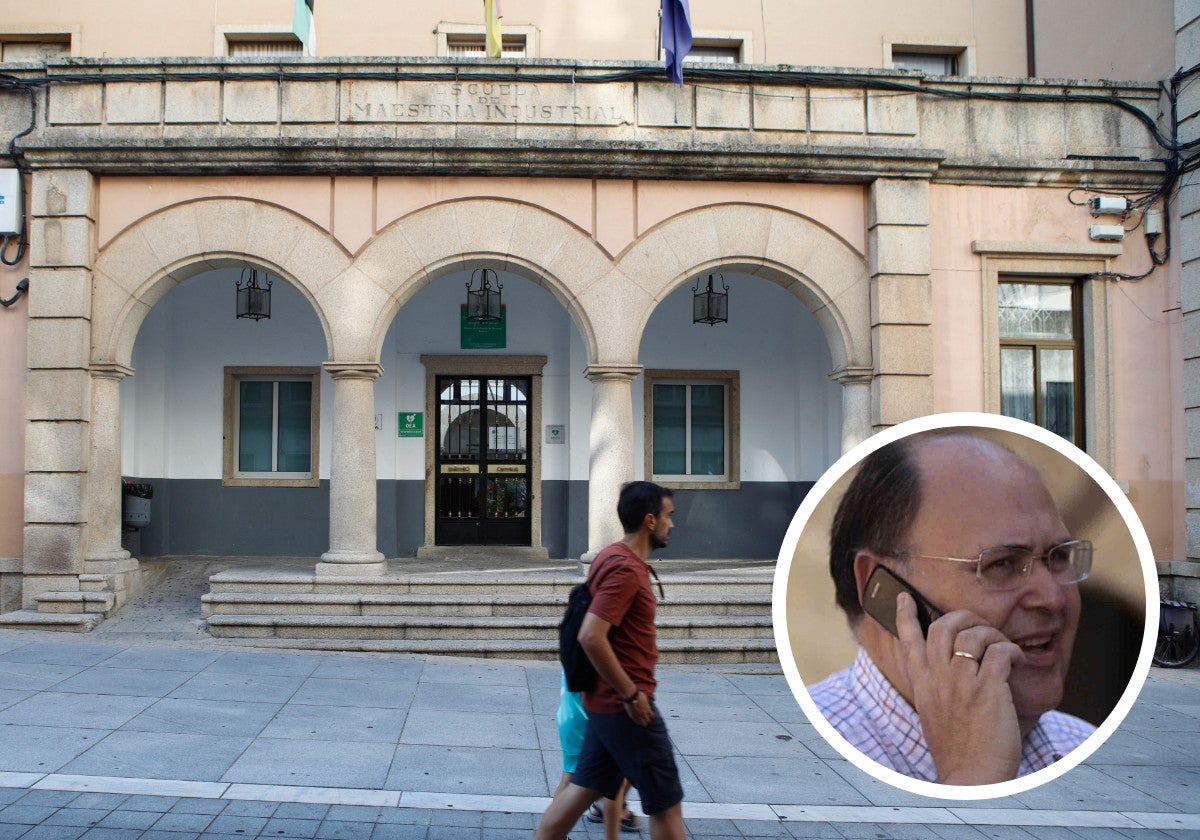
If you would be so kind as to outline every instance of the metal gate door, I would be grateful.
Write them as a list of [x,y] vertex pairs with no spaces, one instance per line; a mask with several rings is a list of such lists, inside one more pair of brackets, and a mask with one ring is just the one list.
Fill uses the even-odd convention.
[[439,545],[531,545],[530,437],[529,418],[531,377],[505,377],[501,378],[438,376],[437,381],[437,444],[435,457],[436,493],[435,542]]

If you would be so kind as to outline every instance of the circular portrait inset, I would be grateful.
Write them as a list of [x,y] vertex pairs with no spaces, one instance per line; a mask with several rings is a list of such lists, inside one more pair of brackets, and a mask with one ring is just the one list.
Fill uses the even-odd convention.
[[791,688],[815,728],[845,757],[872,776],[909,791],[943,798],[972,799],[1015,794],[1057,777],[1086,758],[1113,732],[1132,705],[1148,673],[1157,623],[1157,578],[1146,533],[1117,483],[1090,457],[1053,433],[1020,421],[989,414],[959,413],[925,417],[895,426],[863,442],[831,467],[802,502],[781,547],[773,593],[773,614],[779,655]]

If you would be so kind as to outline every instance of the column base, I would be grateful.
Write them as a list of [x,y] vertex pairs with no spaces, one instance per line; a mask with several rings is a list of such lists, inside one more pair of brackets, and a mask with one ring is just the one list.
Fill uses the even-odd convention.
[[387,572],[386,558],[379,552],[328,551],[321,556],[321,562],[317,563],[315,572],[317,576],[331,576],[354,577],[381,576]]
[[111,564],[124,570],[131,565],[125,561],[132,561],[132,568],[136,568],[137,560],[133,558],[129,551],[122,549],[113,549],[88,552],[85,556],[85,564],[96,564],[100,563]]

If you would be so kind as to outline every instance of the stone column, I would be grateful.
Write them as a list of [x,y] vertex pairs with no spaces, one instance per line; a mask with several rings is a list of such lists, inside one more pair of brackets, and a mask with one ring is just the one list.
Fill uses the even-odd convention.
[[22,608],[37,608],[37,596],[44,592],[79,592],[79,575],[84,571],[85,531],[90,436],[88,425],[92,415],[90,364],[91,346],[91,271],[95,254],[96,182],[86,170],[36,171],[32,177],[30,200],[29,303],[24,515],[24,545],[22,561]]
[[316,575],[366,576],[383,574],[386,570],[385,558],[377,549],[377,485],[374,413],[374,382],[382,373],[382,367],[374,363],[343,363],[327,362],[324,366],[333,378],[333,404],[332,455],[330,477],[330,547],[316,566]]
[[590,446],[588,503],[588,550],[582,558],[587,563],[603,548],[623,535],[616,511],[620,486],[633,479],[633,442],[632,381],[643,371],[639,365],[589,365],[584,372],[593,385],[592,407],[590,429]]
[[844,454],[871,435],[872,430],[871,394],[873,377],[871,368],[844,368],[829,376],[842,386],[842,418],[841,453]]
[[868,212],[868,242],[871,304],[873,379],[871,397],[872,423],[876,430],[933,412],[932,361],[932,309],[929,181],[879,178],[871,185]]
[[91,369],[91,386],[92,420],[90,426],[90,456],[85,507],[87,525],[85,531],[85,568],[93,573],[125,572],[137,567],[137,563],[121,545],[122,523],[120,383],[134,372],[131,368],[115,363],[94,364]]

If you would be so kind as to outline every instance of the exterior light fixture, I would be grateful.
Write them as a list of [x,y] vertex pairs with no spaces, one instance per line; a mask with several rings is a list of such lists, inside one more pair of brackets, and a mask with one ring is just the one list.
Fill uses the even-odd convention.
[[[241,276],[237,282],[237,318],[248,318],[257,321],[271,317],[271,288],[273,281],[268,273],[252,267],[242,269]],[[260,273],[266,285],[262,286],[259,281]]]
[[[497,322],[501,320],[501,291],[503,287],[499,282],[497,273],[491,269],[474,269],[467,285],[467,320],[478,322]],[[479,280],[479,288],[472,289],[477,276]]]
[[[728,287],[721,274],[709,274],[707,278],[707,287],[701,291],[699,277],[696,286],[691,288],[694,293],[693,316],[693,324],[703,323],[710,325],[728,322]],[[723,291],[714,291],[713,284],[714,276],[719,278]]]

